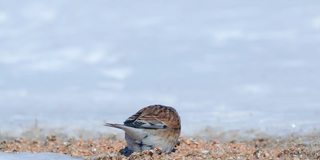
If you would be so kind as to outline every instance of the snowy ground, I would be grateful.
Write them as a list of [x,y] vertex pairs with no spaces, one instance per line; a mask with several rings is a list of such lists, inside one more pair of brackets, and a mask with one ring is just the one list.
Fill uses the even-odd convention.
[[4,153],[0,152],[0,160],[80,160],[80,158],[76,158],[64,155],[53,153]]
[[320,28],[320,2],[295,0],[287,1],[270,0],[266,1],[245,0],[241,1],[224,0],[184,1],[132,1],[120,2],[116,1],[84,0],[32,0],[16,2],[1,0],[0,8],[0,133],[7,134],[21,133],[36,125],[42,128],[63,130],[67,132],[83,130],[109,132],[117,132],[103,127],[103,122],[121,122],[142,107],[151,104],[162,104],[174,106],[180,113],[183,124],[183,133],[189,133],[207,126],[224,129],[245,129],[252,128],[268,132],[278,133],[299,132],[320,127],[320,101],[319,97],[320,83],[320,50],[319,46]]

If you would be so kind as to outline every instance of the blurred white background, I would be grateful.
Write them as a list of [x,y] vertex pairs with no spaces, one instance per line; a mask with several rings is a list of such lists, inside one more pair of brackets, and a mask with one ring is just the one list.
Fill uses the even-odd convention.
[[11,0],[0,0],[0,131],[18,131],[32,126],[36,120],[42,128],[54,128],[81,129],[108,131],[103,125],[105,121],[121,123],[128,117],[142,107],[152,104],[161,104],[173,106],[179,111],[183,122],[183,133],[190,133],[207,126],[224,129],[255,129],[275,133],[303,131],[320,127],[320,78],[320,2],[316,0],[307,1],[287,0],[256,1],[252,0],[234,1],[230,0],[176,1],[154,1],[68,0],[27,0],[23,1]]

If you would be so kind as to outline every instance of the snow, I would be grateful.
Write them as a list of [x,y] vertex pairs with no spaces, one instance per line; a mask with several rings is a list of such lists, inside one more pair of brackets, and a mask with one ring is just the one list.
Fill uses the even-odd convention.
[[55,153],[6,153],[0,152],[0,160],[80,160],[80,158],[77,158],[64,155]]

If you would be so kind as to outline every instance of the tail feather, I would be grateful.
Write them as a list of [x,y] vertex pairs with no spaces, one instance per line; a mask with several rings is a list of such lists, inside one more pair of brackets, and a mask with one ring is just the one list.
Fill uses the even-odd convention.
[[109,123],[105,123],[105,126],[112,127],[120,129],[123,129],[124,127],[124,125],[122,124],[117,124]]
[[105,123],[105,126],[112,127],[124,130],[128,136],[129,136],[133,139],[138,140],[142,140],[146,135],[146,133],[142,130],[144,129],[139,129],[123,125],[123,124],[106,123]]

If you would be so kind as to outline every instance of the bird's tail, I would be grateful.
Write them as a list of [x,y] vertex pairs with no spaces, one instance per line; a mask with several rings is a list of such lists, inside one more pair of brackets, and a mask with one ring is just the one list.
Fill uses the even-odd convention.
[[139,129],[123,125],[124,124],[117,124],[109,123],[105,123],[105,126],[117,128],[125,131],[126,135],[130,136],[132,139],[141,140],[146,136],[146,135],[143,130],[144,129]]
[[122,124],[117,124],[109,123],[105,123],[105,126],[112,127],[120,129],[123,129],[124,127],[124,125]]

